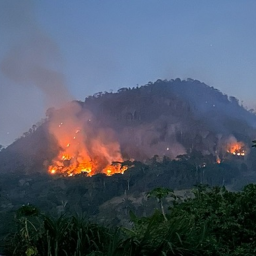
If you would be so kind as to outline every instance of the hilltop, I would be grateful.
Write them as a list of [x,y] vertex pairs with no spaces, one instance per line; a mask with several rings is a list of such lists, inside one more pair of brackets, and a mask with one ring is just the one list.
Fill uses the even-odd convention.
[[[101,140],[105,140],[104,145],[110,152],[113,143],[117,143],[115,150],[119,150],[124,160],[134,159],[141,161],[145,161],[156,155],[161,157],[166,156],[174,160],[176,156],[186,154],[194,150],[199,151],[204,155],[221,155],[225,146],[231,141],[242,141],[249,153],[250,144],[256,133],[256,116],[241,106],[236,98],[227,96],[216,89],[196,80],[189,79],[185,80],[176,79],[171,81],[161,80],[136,88],[122,88],[115,92],[100,92],[92,96],[87,97],[84,102],[74,101],[80,108],[74,112],[64,109],[49,109],[45,120],[39,124],[34,126],[20,138],[0,153],[0,164],[1,172],[22,171],[30,172],[36,170],[47,171],[47,166],[58,153],[60,145],[56,139],[56,134],[49,133],[49,124],[57,116],[58,122],[65,119],[76,118],[75,125],[82,126],[85,134],[82,139],[86,141],[87,151],[90,144],[95,147],[92,141],[87,139],[94,137]],[[73,133],[70,129],[65,133]],[[101,152],[93,153],[95,155]]]

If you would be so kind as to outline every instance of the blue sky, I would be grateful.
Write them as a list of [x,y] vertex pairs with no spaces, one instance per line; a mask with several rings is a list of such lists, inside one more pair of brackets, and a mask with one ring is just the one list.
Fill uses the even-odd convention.
[[[160,79],[170,79],[179,77],[183,79],[190,78],[199,80],[241,100],[246,106],[255,107],[256,83],[256,1],[221,0],[217,1],[139,0],[106,0],[102,1],[92,0],[69,1],[65,0],[24,1],[12,0],[2,0],[0,4],[0,14],[6,18],[0,18],[0,34],[2,38],[0,45],[0,63],[4,61],[12,49],[12,45],[22,48],[30,34],[39,31],[44,36],[46,44],[39,48],[43,52],[39,58],[47,68],[51,68],[63,75],[63,87],[67,88],[72,98],[82,100],[89,95],[101,91],[117,90],[122,87],[132,87]],[[45,109],[51,105],[41,88],[33,85],[34,80],[25,79],[21,82],[12,79],[5,70],[0,75],[0,89],[4,92],[0,96],[0,138],[0,144],[7,144],[22,134],[29,127],[44,116]],[[13,5],[8,7],[7,2]],[[25,57],[24,63],[29,60]],[[50,50],[44,50],[49,46]],[[35,47],[34,52],[39,49]],[[19,14],[23,10],[24,14]]]

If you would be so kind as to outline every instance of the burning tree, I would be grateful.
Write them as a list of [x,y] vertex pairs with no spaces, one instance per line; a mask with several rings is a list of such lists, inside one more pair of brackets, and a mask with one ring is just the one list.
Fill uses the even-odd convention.
[[115,138],[114,132],[109,128],[99,128],[94,124],[92,115],[89,112],[81,111],[81,106],[74,102],[62,109],[53,113],[49,119],[49,131],[54,137],[59,147],[59,151],[56,157],[52,160],[51,164],[48,168],[48,170],[51,174],[60,173],[69,176],[86,172],[89,177],[97,173],[104,173],[109,176],[118,173],[122,173],[128,168],[120,165],[123,160],[119,144]]

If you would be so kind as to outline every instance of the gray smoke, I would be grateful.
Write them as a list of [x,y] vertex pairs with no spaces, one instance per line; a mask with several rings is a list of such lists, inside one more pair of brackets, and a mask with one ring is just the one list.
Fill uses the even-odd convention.
[[[35,114],[42,114],[48,107],[53,106],[58,107],[71,99],[66,87],[64,77],[61,71],[61,60],[60,53],[57,46],[47,33],[40,27],[34,15],[33,2],[28,0],[23,1],[17,0],[0,0],[0,27],[1,41],[0,60],[1,98],[9,97],[7,101],[5,98],[5,105],[0,102],[0,118],[2,124],[0,128],[0,145],[4,135],[16,123],[16,129],[12,134],[17,134],[22,131],[34,122],[40,119],[40,116],[35,116]],[[19,96],[17,101],[17,94]]]
[[60,61],[60,55],[57,46],[49,36],[39,26],[33,14],[33,7],[31,1],[22,1],[17,0],[13,1],[2,1],[0,5],[1,26],[8,34],[11,40],[10,45],[4,57],[1,61],[1,72],[12,81],[19,85],[32,86],[36,86],[44,93],[48,105],[58,106],[70,98],[65,86],[64,77],[58,70],[59,69],[58,65]]

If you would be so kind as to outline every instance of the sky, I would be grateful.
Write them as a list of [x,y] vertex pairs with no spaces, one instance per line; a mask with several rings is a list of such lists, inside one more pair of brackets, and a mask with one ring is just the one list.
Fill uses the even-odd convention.
[[53,0],[36,1],[22,0],[0,0],[0,144],[7,146],[45,116],[45,112],[50,106],[59,107],[64,102],[74,99],[83,100],[88,96],[101,91],[114,91],[124,87],[134,87],[161,79],[190,78],[199,80],[222,91],[223,93],[237,97],[245,106],[256,109],[255,97],[256,93],[256,0],[217,0],[213,1],[197,0],[114,0]]

